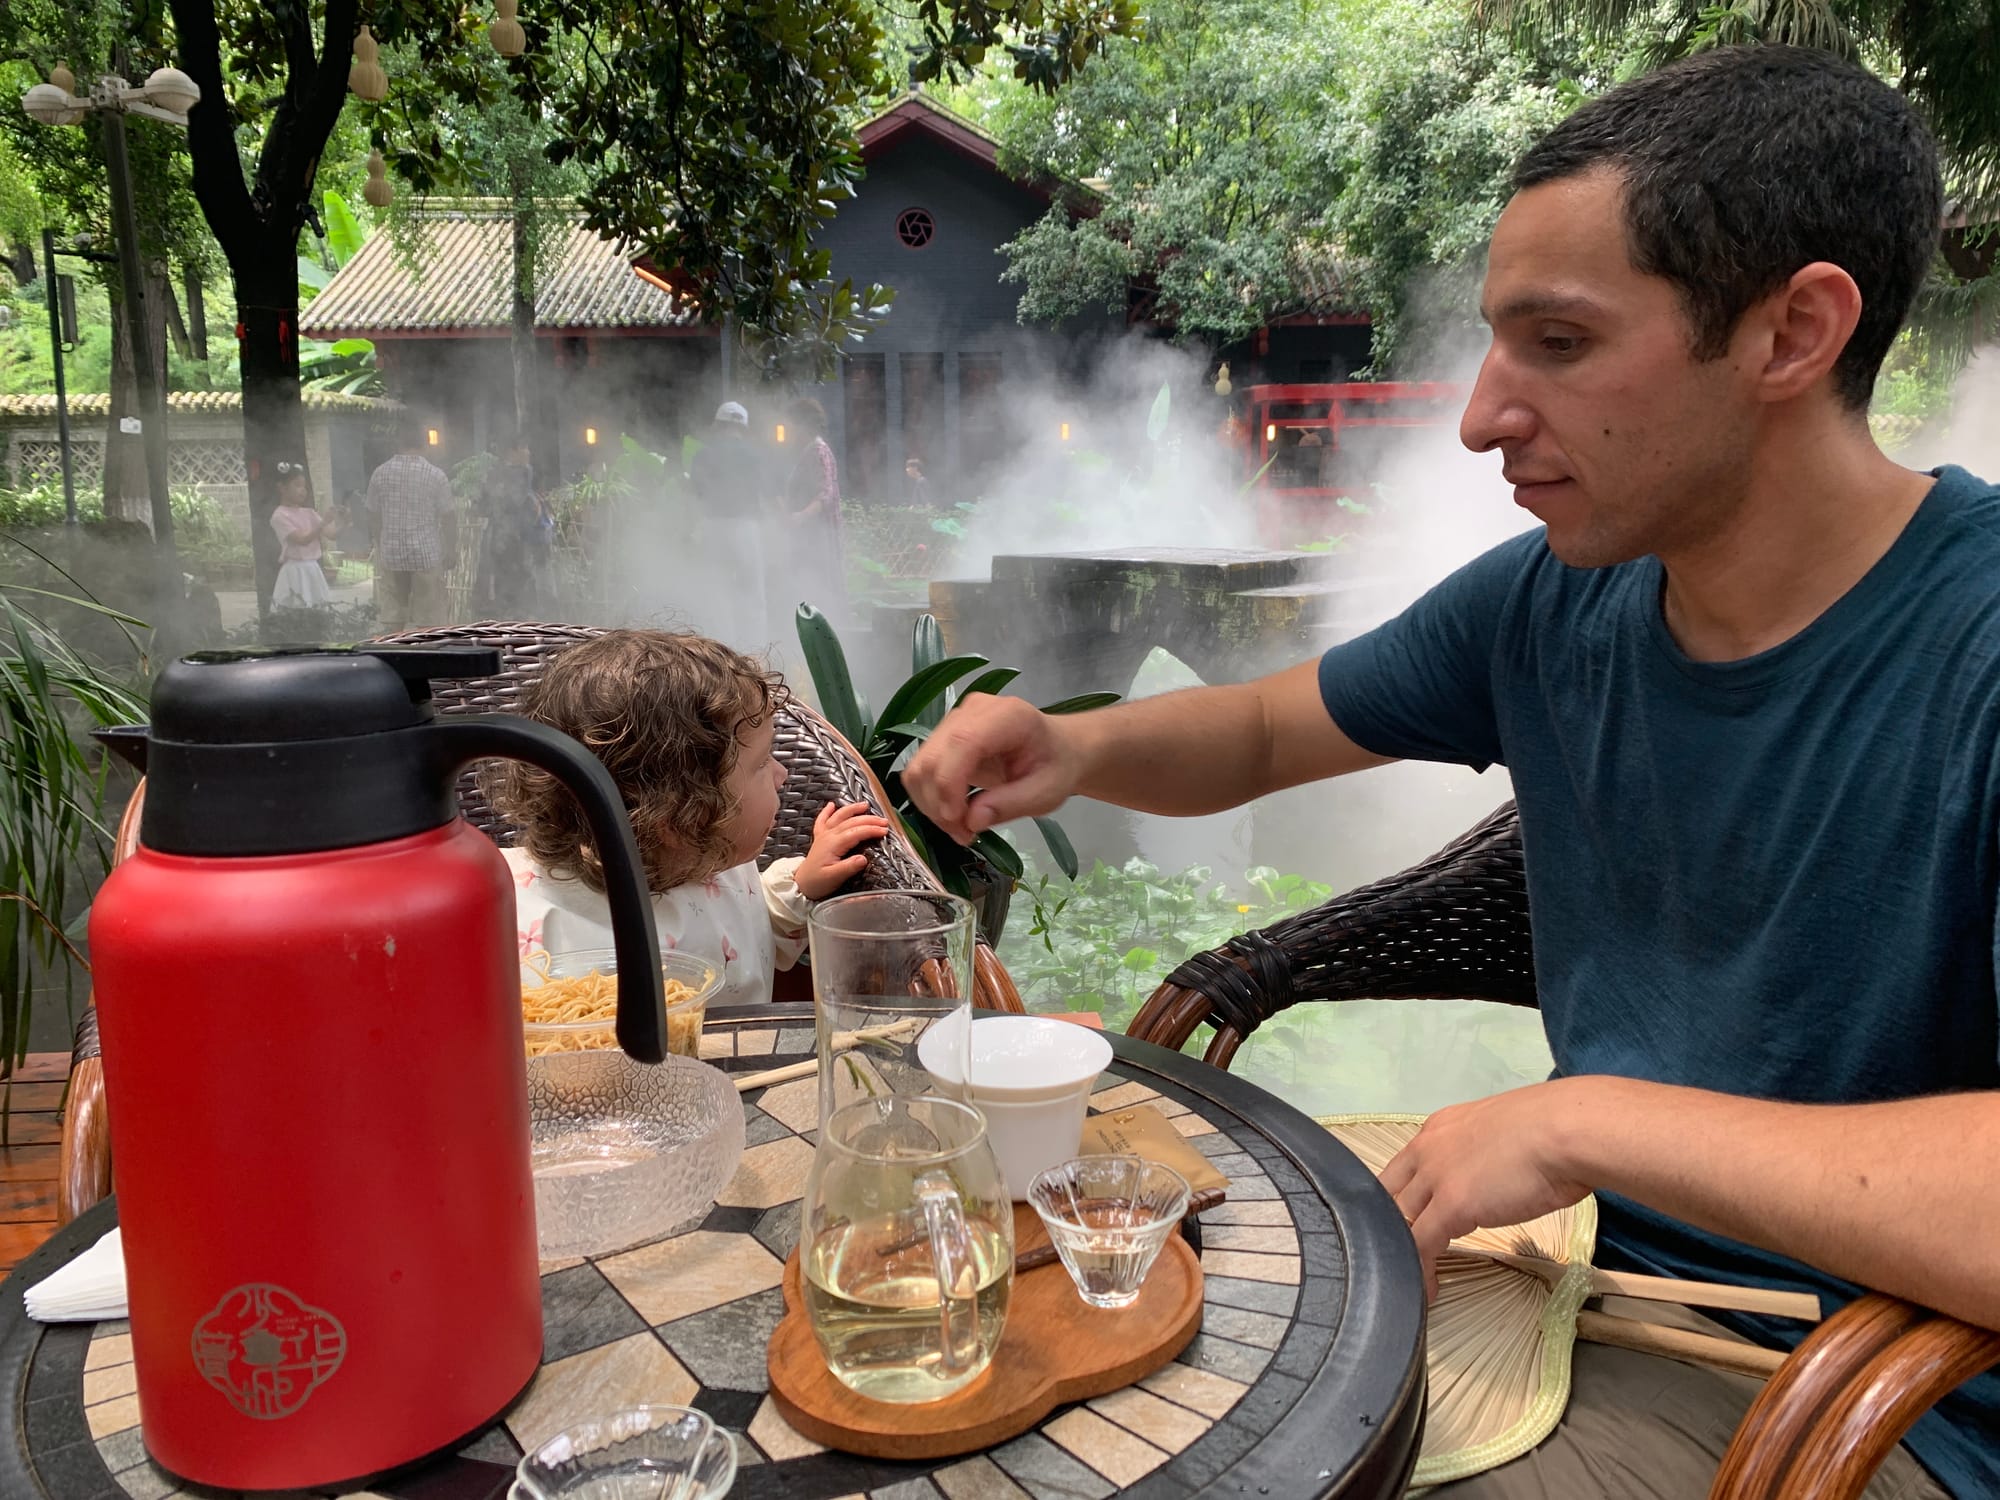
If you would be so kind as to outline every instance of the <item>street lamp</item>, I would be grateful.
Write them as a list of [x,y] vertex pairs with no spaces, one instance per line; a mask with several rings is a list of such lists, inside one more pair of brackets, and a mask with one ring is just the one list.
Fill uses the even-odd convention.
[[182,585],[174,543],[170,503],[164,391],[153,364],[144,305],[145,290],[124,129],[125,114],[136,114],[184,129],[188,112],[200,102],[200,89],[187,74],[175,68],[159,68],[137,87],[114,75],[102,75],[86,96],[77,95],[75,78],[66,67],[57,66],[47,83],[31,87],[22,98],[28,116],[46,125],[78,125],[92,112],[102,117],[114,232],[140,405],[139,430],[143,441],[163,612],[176,613]]

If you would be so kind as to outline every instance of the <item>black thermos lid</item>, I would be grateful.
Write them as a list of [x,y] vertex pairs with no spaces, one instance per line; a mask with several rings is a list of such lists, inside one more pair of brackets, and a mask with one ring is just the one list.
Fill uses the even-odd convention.
[[140,842],[159,852],[193,855],[273,855],[343,848],[403,837],[447,824],[457,812],[451,788],[460,760],[438,745],[429,688],[433,679],[489,676],[499,671],[499,655],[490,648],[411,650],[363,647],[200,653],[168,665],[155,682],[144,752],[147,787]]

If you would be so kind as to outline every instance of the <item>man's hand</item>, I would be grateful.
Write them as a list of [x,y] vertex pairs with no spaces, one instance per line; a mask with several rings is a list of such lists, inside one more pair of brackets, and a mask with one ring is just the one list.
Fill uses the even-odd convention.
[[948,715],[903,770],[903,787],[920,810],[949,835],[964,845],[999,822],[1054,812],[1077,788],[1081,767],[1062,722],[1021,699],[980,693],[967,697]]
[[854,852],[860,844],[885,837],[889,831],[887,819],[873,813],[865,801],[838,807],[828,802],[815,817],[813,840],[794,877],[799,890],[808,900],[819,901],[831,895],[868,865],[867,855]]
[[1587,1077],[1555,1080],[1438,1111],[1384,1170],[1380,1179],[1411,1226],[1430,1296],[1436,1295],[1436,1261],[1452,1240],[1477,1228],[1498,1228],[1527,1221],[1579,1202],[1593,1187],[1579,1179],[1564,1144],[1578,1132],[1588,1132],[1598,1124],[1605,1103],[1599,1086],[1608,1080]]

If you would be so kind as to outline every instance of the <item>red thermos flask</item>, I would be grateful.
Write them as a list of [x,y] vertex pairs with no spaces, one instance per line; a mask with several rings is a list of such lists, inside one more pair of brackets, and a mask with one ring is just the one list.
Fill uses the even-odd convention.
[[89,925],[143,1438],[155,1461],[182,1479],[230,1489],[322,1488],[365,1479],[453,1447],[505,1409],[537,1371],[542,1335],[512,880],[497,848],[458,817],[452,787],[467,762],[493,756],[523,759],[563,779],[585,810],[604,869],[619,962],[618,1041],[637,1060],[659,1062],[666,1041],[657,941],[630,824],[609,775],[578,743],[546,727],[512,717],[435,718],[429,681],[495,673],[494,651],[315,650],[192,656],[160,674],[146,731],[109,734],[148,771],[139,847],[102,885]]

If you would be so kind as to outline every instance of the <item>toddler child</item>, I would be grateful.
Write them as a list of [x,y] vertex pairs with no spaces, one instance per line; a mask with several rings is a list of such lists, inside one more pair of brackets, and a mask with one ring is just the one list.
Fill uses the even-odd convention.
[[[771,754],[776,712],[787,696],[783,681],[751,659],[700,635],[621,629],[581,642],[557,656],[523,692],[521,712],[576,738],[604,763],[628,811],[649,885],[661,950],[681,949],[723,962],[726,978],[711,1004],[765,1002],[771,998],[774,970],[791,967],[805,946],[809,904],[831,895],[867,865],[857,846],[887,835],[888,823],[862,803],[821,808],[807,855],[776,861],[760,875],[755,862],[775,822],[786,769]],[[522,956],[614,945],[602,874],[580,809],[560,782],[524,763],[505,762],[491,784],[495,802],[522,830],[522,846],[505,852],[517,886],[517,926]]]

